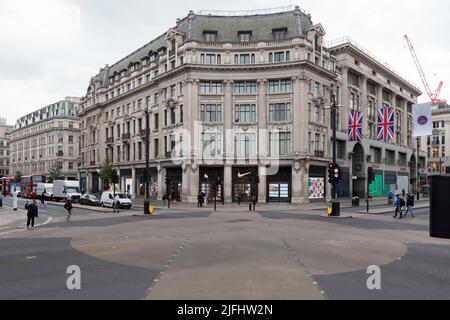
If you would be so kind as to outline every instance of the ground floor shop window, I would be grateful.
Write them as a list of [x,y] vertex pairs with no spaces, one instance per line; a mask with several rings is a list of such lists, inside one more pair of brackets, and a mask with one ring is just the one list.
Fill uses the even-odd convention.
[[308,186],[309,194],[309,199],[312,200],[316,200],[325,199],[325,178],[309,178]]

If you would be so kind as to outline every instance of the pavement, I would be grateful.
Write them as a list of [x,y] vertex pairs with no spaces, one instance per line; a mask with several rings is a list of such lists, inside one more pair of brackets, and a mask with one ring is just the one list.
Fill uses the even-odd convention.
[[[427,208],[416,208],[416,218],[393,219],[391,215],[367,215],[356,212],[359,208],[347,208],[352,219],[337,219],[324,217],[322,212],[308,209],[294,210],[288,206],[273,206],[252,212],[238,207],[225,207],[215,213],[210,208],[182,210],[178,208],[158,211],[152,216],[132,216],[134,211],[117,213],[90,211],[89,208],[77,209],[70,222],[64,220],[65,213],[59,206],[47,206],[43,211],[53,219],[31,232],[21,229],[6,233],[0,232],[0,299],[148,299],[152,300],[193,299],[220,300],[237,299],[314,300],[331,299],[450,299],[450,240],[429,238],[429,213]],[[373,291],[367,288],[367,268],[373,265],[380,266],[382,275],[382,289]],[[68,277],[67,268],[73,264],[81,268],[81,290],[68,290],[66,284]]]

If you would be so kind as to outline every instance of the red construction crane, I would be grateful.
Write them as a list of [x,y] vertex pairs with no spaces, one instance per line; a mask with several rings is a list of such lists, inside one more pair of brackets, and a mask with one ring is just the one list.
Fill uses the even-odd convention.
[[407,35],[403,36],[405,38],[412,56],[420,76],[423,84],[431,101],[433,105],[441,104],[443,101],[439,99],[439,95],[440,95],[443,84],[443,81],[440,81],[438,87],[435,92],[435,93],[432,92],[423,70],[415,52],[414,48],[409,39]]

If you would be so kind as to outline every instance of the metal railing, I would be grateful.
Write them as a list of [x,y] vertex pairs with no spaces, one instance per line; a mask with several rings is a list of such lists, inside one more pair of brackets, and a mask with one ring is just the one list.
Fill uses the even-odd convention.
[[264,15],[277,13],[293,11],[297,9],[301,11],[303,14],[307,14],[304,10],[299,7],[295,5],[291,5],[287,6],[275,7],[263,9],[241,10],[201,10],[194,13],[201,15],[207,15],[230,16],[241,16],[260,15]]
[[329,41],[324,41],[323,46],[330,49],[347,44],[349,44],[353,46],[380,64],[391,72],[399,77],[408,83],[413,87],[419,91],[421,91],[420,86],[416,83],[407,78],[395,70],[387,63],[375,55],[358,43],[349,37],[344,37]]

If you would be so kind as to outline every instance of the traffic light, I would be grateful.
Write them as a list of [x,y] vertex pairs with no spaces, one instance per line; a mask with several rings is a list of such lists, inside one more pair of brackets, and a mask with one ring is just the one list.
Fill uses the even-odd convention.
[[335,180],[334,181],[334,176],[335,166],[337,166],[333,163],[330,163],[328,166],[328,181],[330,184],[334,184]]
[[331,184],[337,184],[341,179],[342,175],[342,171],[339,165],[334,163],[330,163],[328,167],[328,182]]
[[372,167],[368,167],[368,178],[369,184],[370,184],[375,181],[375,176],[374,169]]
[[336,165],[334,169],[334,175],[335,183],[338,183],[341,179],[342,172],[340,166],[336,164]]

